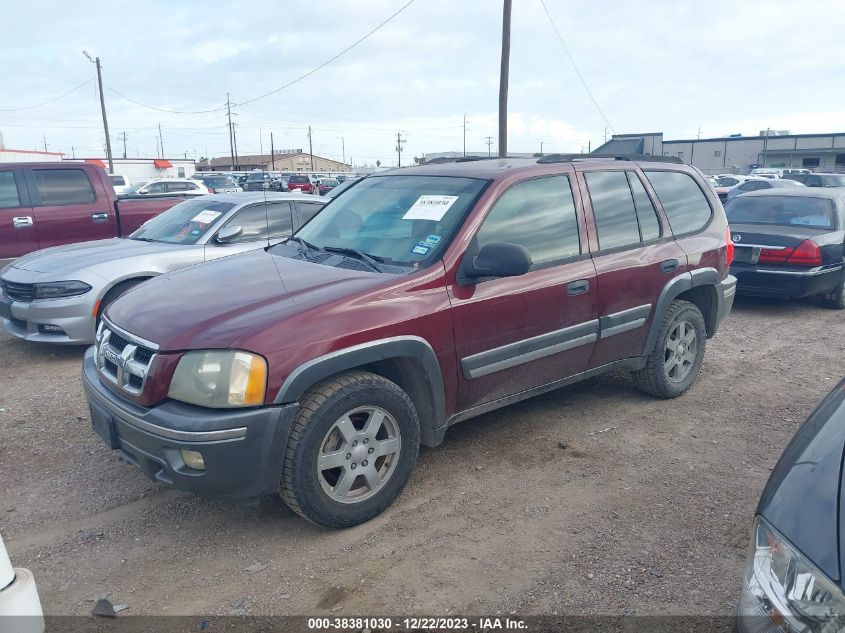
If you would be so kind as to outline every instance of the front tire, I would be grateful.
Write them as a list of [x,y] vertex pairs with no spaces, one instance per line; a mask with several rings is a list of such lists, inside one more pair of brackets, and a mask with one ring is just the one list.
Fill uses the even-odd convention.
[[674,300],[664,315],[657,341],[654,348],[647,358],[645,367],[632,373],[636,386],[644,392],[657,397],[669,399],[677,397],[687,390],[698,374],[704,357],[706,342],[706,329],[703,315],[696,305],[688,301]]
[[385,510],[399,496],[410,476],[418,455],[420,431],[416,409],[407,394],[396,384],[378,375],[362,371],[351,371],[326,380],[313,387],[304,395],[286,447],[280,491],[283,501],[300,516],[318,525],[329,528],[347,528],[370,520]]

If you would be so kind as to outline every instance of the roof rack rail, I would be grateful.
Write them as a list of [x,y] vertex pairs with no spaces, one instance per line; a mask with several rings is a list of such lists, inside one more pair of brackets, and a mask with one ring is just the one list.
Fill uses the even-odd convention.
[[[440,157],[429,160],[421,164],[437,164],[452,163],[469,162],[493,160],[499,159],[499,156],[471,156],[447,157]],[[504,158],[511,158],[509,155]]]
[[538,159],[537,163],[543,164],[548,163],[552,163],[571,162],[585,160],[618,160],[633,161],[656,162],[662,162],[678,164],[683,164],[683,160],[678,157],[670,156],[663,156],[643,154],[548,154]]

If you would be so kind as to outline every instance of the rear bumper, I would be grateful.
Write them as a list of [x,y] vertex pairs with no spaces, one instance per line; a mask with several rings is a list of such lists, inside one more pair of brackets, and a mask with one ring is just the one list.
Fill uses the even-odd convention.
[[821,269],[797,270],[793,269],[788,270],[749,264],[733,264],[730,271],[738,279],[737,292],[742,295],[781,298],[797,298],[826,293],[831,291],[842,281],[845,271],[844,267]]
[[[152,408],[140,407],[121,398],[103,385],[98,378],[91,347],[86,353],[83,362],[83,382],[90,409],[93,430],[126,461],[137,466],[150,478],[187,491],[232,498],[252,498],[278,492],[284,453],[293,419],[298,409],[297,404],[242,410],[215,410],[169,401]],[[181,449],[196,451],[203,456],[205,470],[197,470],[187,466],[181,456]]]
[[718,287],[718,308],[716,322],[714,329],[714,333],[720,324],[731,311],[734,301],[737,289],[737,278],[732,275],[729,275],[721,281]]

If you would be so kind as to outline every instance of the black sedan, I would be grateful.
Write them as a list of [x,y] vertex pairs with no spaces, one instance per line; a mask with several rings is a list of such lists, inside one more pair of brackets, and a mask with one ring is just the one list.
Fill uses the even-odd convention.
[[793,190],[773,189],[743,194],[732,199],[725,206],[735,250],[735,256],[730,271],[737,279],[737,294],[783,298],[819,296],[827,307],[845,309],[845,201],[845,189],[802,188]]
[[845,522],[840,522],[840,490],[845,491],[842,470],[843,454],[845,450],[845,379],[822,402],[803,424],[785,450],[771,474],[758,506],[747,569],[742,585],[736,628],[742,633],[839,632],[845,625],[845,601],[843,575],[840,568],[845,545]]

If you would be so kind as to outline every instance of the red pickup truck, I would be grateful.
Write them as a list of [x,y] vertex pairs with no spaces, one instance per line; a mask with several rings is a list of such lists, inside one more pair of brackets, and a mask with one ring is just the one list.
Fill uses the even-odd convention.
[[0,268],[15,258],[36,250],[64,244],[128,235],[149,219],[183,200],[181,196],[118,200],[108,176],[103,168],[92,164],[47,162],[43,163],[0,163]]

